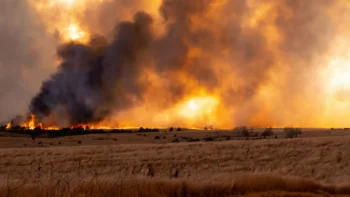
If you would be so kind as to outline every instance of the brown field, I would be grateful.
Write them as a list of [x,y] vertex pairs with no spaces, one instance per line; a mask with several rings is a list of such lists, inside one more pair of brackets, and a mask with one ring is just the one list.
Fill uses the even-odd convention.
[[[233,133],[229,131],[193,131],[167,132],[140,134],[103,134],[65,137],[52,139],[44,138],[39,138],[34,141],[25,136],[17,136],[1,133],[0,142],[0,196],[175,196],[274,196],[350,196],[350,149],[350,132],[346,130],[305,129],[298,139],[284,139],[282,131],[276,131],[277,138],[254,140],[227,140],[223,137],[219,139],[224,141],[206,142],[201,139],[210,136],[229,136]],[[181,142],[182,137],[200,138],[201,142],[190,142],[170,143],[177,137]],[[157,135],[161,139],[153,139]]]

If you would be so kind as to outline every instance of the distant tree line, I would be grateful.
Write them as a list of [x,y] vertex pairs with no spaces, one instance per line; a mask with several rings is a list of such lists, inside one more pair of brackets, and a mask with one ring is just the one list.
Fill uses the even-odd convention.
[[[259,137],[259,133],[255,132],[254,133],[254,129],[249,129],[248,127],[244,126],[240,127],[237,127],[233,130],[235,135],[235,137],[241,138],[258,137],[266,138],[271,136],[275,136],[275,138],[277,138],[277,134],[276,136],[272,128],[270,127],[265,129],[261,134]],[[283,129],[283,131],[286,139],[287,138],[295,138],[299,136],[302,132],[301,128],[287,127]]]
[[15,126],[10,129],[6,129],[6,126],[0,126],[0,131],[5,132],[19,134],[29,135],[33,140],[37,137],[46,137],[51,138],[67,136],[73,136],[80,135],[93,134],[124,133],[136,133],[134,132],[142,133],[155,132],[159,132],[160,130],[156,128],[144,128],[142,127],[137,130],[127,129],[113,129],[109,130],[99,129],[90,129],[89,127],[83,128],[85,127],[64,128],[57,130],[44,130],[39,127],[38,127],[33,130],[27,129],[29,128],[19,126]]
[[283,129],[285,130],[284,131],[286,138],[295,138],[299,136],[302,132],[303,131],[299,128],[287,127]]

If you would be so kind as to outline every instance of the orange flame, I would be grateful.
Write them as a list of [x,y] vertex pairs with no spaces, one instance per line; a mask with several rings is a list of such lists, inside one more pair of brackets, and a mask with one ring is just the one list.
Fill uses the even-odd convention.
[[[99,123],[91,124],[93,123],[88,123],[86,124],[78,124],[68,127],[71,129],[78,128],[80,127],[84,129],[85,130],[105,130],[122,129],[128,130],[135,129],[139,129],[140,127],[135,126],[131,126],[127,124],[126,125],[122,125],[114,126],[108,125],[108,123]],[[153,127],[156,128],[163,128],[161,127]],[[45,129],[47,129],[46,127]]]
[[106,130],[113,129],[117,129],[106,125],[100,124],[94,125],[96,124],[78,124],[70,127],[71,129],[81,127],[85,130],[92,129],[102,129]]
[[50,126],[52,127],[45,127],[42,129],[47,130],[59,130],[59,128],[54,126]]
[[[37,123],[35,114],[34,116],[32,113],[30,116],[30,120],[27,121],[20,125],[22,127],[29,130],[34,130],[35,128],[39,128],[43,130],[60,130],[60,128],[56,126],[50,125],[52,126],[44,126],[43,123]],[[79,124],[71,126],[70,125],[70,129],[78,128],[81,127],[85,130],[90,130],[90,129],[94,130],[99,129],[105,130],[120,129],[133,129],[138,127],[114,127],[106,125],[106,124],[99,123],[97,124]],[[11,129],[13,126],[11,122],[6,125],[6,129]]]
[[6,129],[11,129],[12,128],[12,124],[10,123],[9,122],[6,126]]
[[37,127],[38,127],[42,128],[42,124],[41,123],[35,124],[35,117],[36,119],[35,115],[31,114],[31,119],[27,122],[23,123],[21,126],[26,128],[29,129],[33,130],[34,129]]

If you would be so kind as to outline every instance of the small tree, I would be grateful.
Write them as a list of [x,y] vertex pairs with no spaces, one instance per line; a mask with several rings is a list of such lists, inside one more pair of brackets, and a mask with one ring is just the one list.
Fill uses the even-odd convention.
[[245,126],[241,126],[243,127],[236,127],[234,130],[236,137],[248,137],[250,136],[249,129]]
[[273,130],[270,126],[269,128],[266,128],[262,134],[263,137],[266,137],[274,135]]
[[298,134],[299,136],[302,132],[300,128],[299,128],[288,127],[284,128],[284,131],[286,138],[294,138],[298,137]]

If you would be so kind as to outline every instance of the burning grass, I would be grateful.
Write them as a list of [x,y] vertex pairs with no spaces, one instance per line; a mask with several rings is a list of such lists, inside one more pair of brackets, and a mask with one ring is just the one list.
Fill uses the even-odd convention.
[[8,127],[2,126],[4,127],[0,127],[0,131],[11,133],[22,134],[32,136],[30,137],[34,139],[33,140],[37,137],[45,137],[52,138],[66,136],[86,135],[91,134],[103,134],[124,133],[142,133],[159,132],[160,130],[161,129],[151,128],[145,128],[141,127],[140,129],[90,129],[90,127],[86,127],[80,126],[68,128],[56,129],[42,129],[41,127],[37,127],[34,129],[30,129],[29,127],[17,126],[6,128]]

